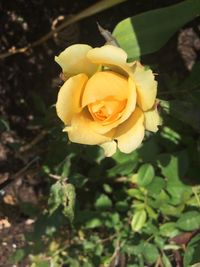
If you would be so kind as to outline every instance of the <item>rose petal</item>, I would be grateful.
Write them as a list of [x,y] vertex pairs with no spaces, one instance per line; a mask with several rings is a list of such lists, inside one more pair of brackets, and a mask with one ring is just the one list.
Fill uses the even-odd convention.
[[136,101],[136,88],[134,83],[130,77],[128,80],[128,85],[129,85],[128,89],[128,93],[127,102],[126,106],[122,114],[121,118],[114,122],[108,125],[102,125],[99,123],[95,121],[91,122],[91,127],[93,127],[94,131],[95,131],[100,134],[103,134],[107,132],[116,127],[125,121],[132,113],[135,109]]
[[118,127],[115,136],[115,138],[118,142],[118,147],[121,152],[125,153],[129,153],[136,149],[141,143],[144,137],[144,116],[142,111],[138,108],[136,108],[134,112],[129,118],[129,119],[122,124]]
[[94,63],[100,64],[103,63],[111,64],[115,65],[122,64],[126,63],[127,57],[127,56],[126,52],[122,49],[118,47],[110,45],[105,45],[103,46],[98,48],[94,48],[87,52],[87,58],[93,62]]
[[156,132],[158,130],[158,126],[162,124],[162,122],[161,117],[160,117],[156,107],[152,108],[152,109],[145,112],[144,113],[144,123],[145,129],[149,131]]
[[94,132],[90,125],[91,118],[90,113],[84,110],[81,113],[74,115],[71,121],[71,127],[67,127],[63,130],[68,132],[68,134],[70,141],[77,143],[83,144],[94,145],[98,144],[98,145],[106,142],[111,141],[114,133],[110,132],[105,135],[101,135]]
[[67,48],[57,56],[56,55],[55,60],[61,67],[63,72],[66,79],[72,76],[76,75],[80,73],[84,73],[89,76],[93,75],[96,71],[98,67],[96,64],[92,64],[91,61],[88,60],[86,56],[87,54],[92,48],[91,46],[84,44],[74,44],[76,45],[72,45]]
[[75,76],[74,76],[67,80],[60,89],[57,100],[56,107],[57,114],[60,119],[66,124],[70,124],[71,122],[72,117],[75,113],[79,113],[81,110],[81,98],[83,91],[83,90],[88,79],[88,77],[84,74],[80,74]]
[[157,92],[157,83],[154,78],[154,76],[151,70],[145,70],[145,68],[139,63],[137,63],[137,67],[135,68],[134,75],[134,80],[136,84],[137,94],[137,103],[140,108],[144,111],[145,111],[152,108],[152,107],[155,102],[155,100]]
[[120,74],[124,74],[128,73],[132,71],[132,69],[126,61],[127,61],[127,53],[122,49],[118,47],[110,45],[104,45],[103,47],[91,49],[87,54],[87,58],[93,63],[106,66],[111,67],[112,70],[115,71],[119,72]]
[[104,152],[106,157],[110,157],[116,152],[117,146],[116,142],[114,141],[110,141],[112,142],[107,142],[100,145],[104,150]]
[[111,96],[115,97],[115,99],[123,100],[127,98],[128,94],[128,79],[123,76],[113,72],[109,71],[106,71],[102,72],[98,72],[93,75],[89,80],[85,88],[82,100],[82,106],[84,107],[89,104],[106,98]]

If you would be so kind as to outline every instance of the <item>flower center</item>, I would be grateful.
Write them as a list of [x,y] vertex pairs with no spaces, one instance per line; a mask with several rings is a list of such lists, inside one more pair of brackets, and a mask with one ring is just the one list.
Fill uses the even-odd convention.
[[102,100],[98,100],[95,102],[88,105],[88,109],[94,120],[101,122],[104,124],[110,123],[118,119],[121,115],[121,114],[125,107],[127,102],[127,100],[117,100],[113,97],[107,97],[107,98]]

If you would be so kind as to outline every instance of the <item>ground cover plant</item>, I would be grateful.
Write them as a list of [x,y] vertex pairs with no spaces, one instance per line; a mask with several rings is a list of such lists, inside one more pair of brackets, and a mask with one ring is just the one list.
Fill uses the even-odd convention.
[[[0,235],[1,239],[0,266],[63,267],[135,267],[154,266],[158,267],[183,266],[200,267],[200,182],[199,178],[200,168],[200,65],[199,61],[200,45],[200,2],[196,0],[174,1],[111,1],[73,1],[56,3],[52,1],[45,5],[44,1],[20,1],[13,4],[3,1],[0,6],[5,13],[1,19],[2,29],[0,61],[1,69],[1,113],[0,122],[1,134],[0,157],[1,170],[0,177]],[[156,130],[148,131],[151,127],[147,127],[139,147],[131,147],[131,151],[122,151],[118,138],[118,149],[106,157],[103,148],[94,144],[78,143],[63,130],[64,126],[57,117],[55,105],[60,88],[68,79],[54,61],[54,57],[73,44],[84,43],[92,47],[104,47],[105,42],[117,49],[121,47],[128,57],[126,67],[130,62],[137,61],[144,66],[143,70],[151,74],[157,82],[157,94],[148,110],[154,107],[159,113],[162,122],[153,116],[148,117],[149,124]],[[110,70],[119,72],[119,62],[116,68]],[[103,70],[107,71],[113,64],[109,64]],[[125,75],[122,70],[119,75]]]

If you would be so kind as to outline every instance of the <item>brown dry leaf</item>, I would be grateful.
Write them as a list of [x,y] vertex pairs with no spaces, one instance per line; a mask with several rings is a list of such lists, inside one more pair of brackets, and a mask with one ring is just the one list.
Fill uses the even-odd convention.
[[170,242],[174,242],[179,245],[186,245],[190,240],[197,232],[198,231],[192,231],[194,232],[189,232],[183,233],[174,237],[170,239]]

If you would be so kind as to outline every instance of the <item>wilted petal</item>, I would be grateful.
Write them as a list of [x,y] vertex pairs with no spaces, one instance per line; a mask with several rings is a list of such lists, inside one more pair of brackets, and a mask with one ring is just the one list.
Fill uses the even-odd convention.
[[162,124],[162,121],[157,110],[157,107],[155,107],[145,112],[144,113],[144,123],[145,129],[149,131],[156,132],[158,130],[158,126]]
[[97,65],[92,63],[88,60],[86,56],[87,54],[92,48],[91,46],[84,44],[74,44],[76,45],[72,45],[67,48],[57,56],[56,55],[55,60],[61,67],[63,72],[66,79],[72,76],[76,75],[80,73],[84,73],[89,76],[93,75],[96,71],[98,67]]
[[109,141],[111,142],[107,142],[100,145],[104,150],[105,155],[106,157],[110,157],[116,152],[117,146],[116,142],[114,141]]
[[152,107],[155,102],[155,100],[157,92],[157,83],[154,78],[154,76],[151,70],[150,69],[146,70],[145,69],[140,63],[137,63],[137,67],[135,69],[134,76],[134,80],[136,84],[137,94],[137,103],[140,108],[144,111],[145,111],[152,108]]
[[118,142],[118,147],[120,151],[125,153],[129,153],[136,149],[141,143],[144,137],[144,116],[142,111],[138,108],[136,108],[133,114],[122,124],[118,127],[115,136],[115,138]]
[[98,144],[98,145],[112,140],[113,134],[112,132],[107,133],[106,135],[102,135],[98,134],[95,132],[93,130],[90,126],[91,117],[89,113],[86,111],[82,111],[81,113],[77,114],[72,118],[71,122],[71,126],[64,129],[64,131],[67,130],[70,141],[77,143],[83,144],[94,145]]
[[75,113],[79,113],[81,110],[81,97],[86,83],[88,79],[88,77],[84,74],[81,74],[74,76],[67,80],[60,89],[57,100],[56,107],[57,114],[60,119],[66,124],[70,124],[71,122],[72,117]]

